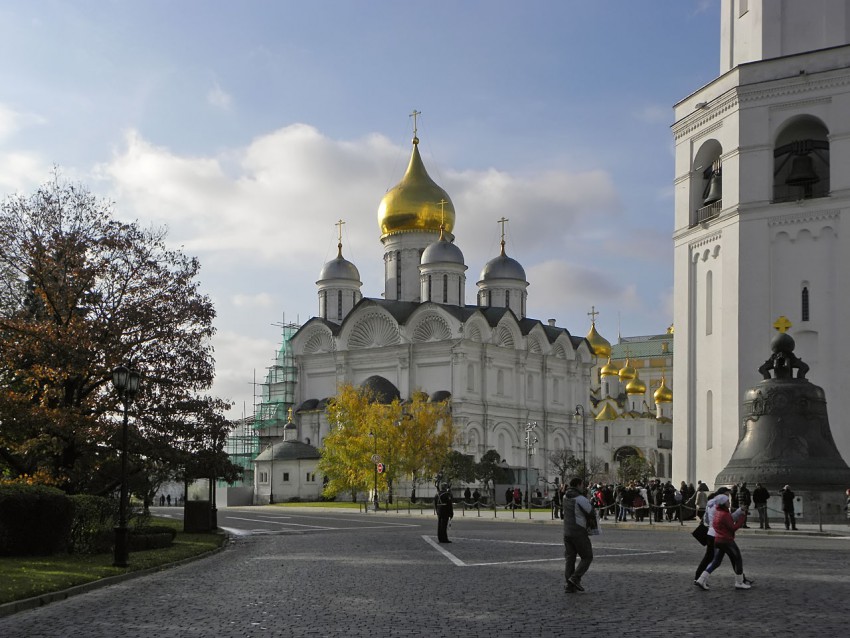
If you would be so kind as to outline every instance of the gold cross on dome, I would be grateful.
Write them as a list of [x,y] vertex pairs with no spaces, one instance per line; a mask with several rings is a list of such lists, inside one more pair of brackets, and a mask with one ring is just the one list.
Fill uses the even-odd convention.
[[501,224],[501,239],[502,243],[504,243],[505,235],[505,224],[510,220],[503,216],[501,219],[497,220],[497,223]]
[[444,223],[444,220],[445,212],[444,210],[445,204],[449,203],[445,199],[441,199],[438,203],[440,207],[441,213],[441,228]]
[[774,328],[781,333],[786,333],[792,326],[791,322],[783,315],[778,318],[773,324]]
[[412,113],[408,116],[413,118],[413,131],[414,137],[417,137],[417,130],[418,132],[417,123],[417,119],[420,114],[422,113],[415,109],[414,109]]
[[598,316],[599,312],[595,310],[595,306],[592,306],[591,311],[592,312],[587,313],[589,317],[590,315],[593,323],[595,324],[595,317]]
[[338,241],[341,242],[342,225],[343,225],[347,222],[345,222],[341,219],[335,224],[338,228]]

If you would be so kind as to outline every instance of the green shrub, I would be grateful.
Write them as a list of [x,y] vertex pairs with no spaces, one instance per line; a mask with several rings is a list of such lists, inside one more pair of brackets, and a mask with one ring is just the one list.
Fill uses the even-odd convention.
[[130,551],[138,551],[150,549],[157,549],[169,547],[172,543],[178,531],[174,528],[162,525],[149,525],[147,526],[130,528],[128,540]]
[[0,555],[43,555],[66,551],[69,545],[73,513],[73,504],[69,497],[59,489],[37,485],[2,485],[0,489]]
[[70,552],[81,554],[109,553],[114,541],[114,527],[117,523],[118,515],[118,502],[114,499],[104,497],[88,495],[74,495],[69,497],[74,505],[74,512],[70,538]]

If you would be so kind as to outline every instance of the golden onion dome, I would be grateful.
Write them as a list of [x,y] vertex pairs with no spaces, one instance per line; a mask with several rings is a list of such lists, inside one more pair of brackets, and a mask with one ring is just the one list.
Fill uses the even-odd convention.
[[602,409],[596,414],[595,419],[597,421],[611,421],[616,420],[619,416],[616,410],[610,403],[606,401]]
[[667,387],[665,377],[662,377],[661,384],[659,388],[654,392],[654,400],[656,404],[661,403],[671,403],[673,399],[673,394],[672,390]]
[[625,389],[627,394],[631,395],[636,394],[645,394],[647,387],[645,383],[637,376],[636,376],[627,384]]
[[637,376],[636,370],[632,367],[630,363],[630,359],[627,359],[624,367],[619,370],[619,377],[621,381],[629,381],[633,379]]
[[455,210],[447,193],[431,179],[425,168],[418,150],[419,138],[413,137],[413,149],[408,167],[400,182],[385,194],[378,209],[378,222],[383,237],[400,232],[413,231],[430,231],[439,232],[442,224],[446,233],[452,233],[455,221]]
[[595,322],[592,322],[591,328],[586,337],[595,356],[600,357],[610,357],[611,353],[611,343],[608,341],[598,333],[595,327]]
[[617,364],[613,364],[609,355],[608,362],[600,369],[600,376],[614,376],[618,375],[619,370],[616,365]]

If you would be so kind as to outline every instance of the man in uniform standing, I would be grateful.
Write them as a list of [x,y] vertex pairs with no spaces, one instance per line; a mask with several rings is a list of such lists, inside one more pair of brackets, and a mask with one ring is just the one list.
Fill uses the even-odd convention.
[[440,488],[438,492],[435,496],[435,504],[438,520],[438,542],[443,543],[451,543],[447,535],[447,530],[450,518],[453,518],[453,502],[451,493],[448,483],[444,482],[440,484]]

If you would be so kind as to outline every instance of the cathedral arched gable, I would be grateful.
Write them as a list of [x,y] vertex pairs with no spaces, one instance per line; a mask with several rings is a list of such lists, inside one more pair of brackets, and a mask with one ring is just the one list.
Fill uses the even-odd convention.
[[513,314],[508,312],[502,319],[496,327],[493,334],[493,340],[497,346],[508,348],[517,348],[518,344],[521,344],[522,337],[520,329]]
[[480,343],[489,341],[490,328],[485,318],[479,312],[472,316],[464,323],[463,328],[464,338]]
[[425,308],[416,310],[407,321],[403,329],[409,340],[414,342],[445,341],[457,336],[459,332],[459,323],[456,319],[445,312],[436,304],[427,304]]
[[526,338],[527,349],[529,353],[542,354],[547,354],[551,349],[548,339],[545,332],[540,324],[538,324],[529,332]]
[[335,351],[335,343],[332,332],[327,326],[322,323],[317,321],[311,325],[305,325],[291,341],[292,350],[295,355],[331,352]]
[[586,341],[582,341],[573,352],[573,358],[583,364],[592,363],[595,356],[589,345]]
[[380,347],[399,344],[401,340],[398,323],[388,312],[379,307],[367,307],[362,310],[355,310],[355,316],[349,315],[339,338],[340,343],[345,345],[346,349],[363,349]]

